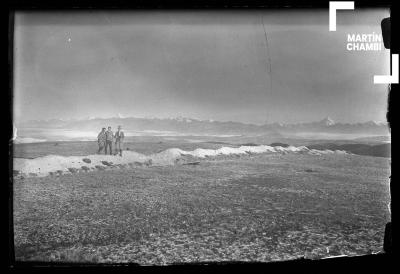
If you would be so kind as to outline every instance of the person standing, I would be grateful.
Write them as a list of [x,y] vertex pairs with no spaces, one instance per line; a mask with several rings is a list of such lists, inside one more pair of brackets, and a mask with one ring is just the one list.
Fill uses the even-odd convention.
[[107,153],[108,147],[110,151],[110,155],[112,155],[112,148],[113,136],[114,136],[110,126],[109,126],[107,131],[105,132],[106,138],[105,150],[105,154],[107,154]]
[[121,157],[122,155],[123,145],[124,137],[124,133],[121,126],[118,126],[118,130],[115,134],[115,139],[116,139],[115,143],[116,149],[116,153],[114,154],[118,154],[119,151]]
[[103,149],[105,148],[106,142],[106,128],[102,128],[102,131],[99,133],[97,139],[98,137],[98,152],[96,153],[100,154]]

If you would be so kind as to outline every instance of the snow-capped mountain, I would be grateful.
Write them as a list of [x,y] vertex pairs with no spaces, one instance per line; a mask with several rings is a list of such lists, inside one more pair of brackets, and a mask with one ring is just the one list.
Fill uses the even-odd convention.
[[326,126],[331,126],[335,124],[335,120],[334,122],[330,117],[328,117],[324,118],[324,119],[320,121],[321,125]]
[[101,128],[107,126],[111,126],[114,128],[118,125],[122,125],[125,130],[140,131],[147,131],[151,130],[164,131],[170,131],[184,133],[221,134],[239,134],[243,135],[260,134],[278,134],[289,135],[306,132],[311,133],[348,133],[368,135],[388,135],[388,127],[386,123],[379,123],[372,121],[351,124],[345,123],[337,123],[328,117],[319,121],[304,123],[288,124],[276,123],[272,123],[261,125],[248,124],[239,122],[226,121],[202,120],[184,117],[179,116],[175,118],[145,118],[125,117],[118,115],[120,117],[104,118],[89,117],[85,119],[71,120],[52,119],[48,120],[34,120],[17,124],[17,128],[37,128],[77,130],[91,130],[96,131]]

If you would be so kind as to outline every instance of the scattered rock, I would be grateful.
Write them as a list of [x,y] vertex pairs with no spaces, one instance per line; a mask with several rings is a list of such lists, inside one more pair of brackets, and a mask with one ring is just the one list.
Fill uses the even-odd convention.
[[150,159],[144,163],[144,165],[149,166],[153,165],[152,164],[152,159]]
[[76,168],[68,168],[68,170],[72,173],[77,173],[78,171],[78,169]]
[[101,162],[102,164],[108,166],[112,166],[112,162],[102,161]]
[[85,171],[89,171],[90,169],[90,168],[86,166],[82,166],[81,169]]
[[103,166],[96,165],[95,168],[96,168],[100,170],[104,170],[107,169]]
[[87,158],[83,158],[82,161],[86,163],[91,163],[91,160]]
[[58,170],[57,169],[56,174],[61,175],[63,174],[63,171],[62,170]]

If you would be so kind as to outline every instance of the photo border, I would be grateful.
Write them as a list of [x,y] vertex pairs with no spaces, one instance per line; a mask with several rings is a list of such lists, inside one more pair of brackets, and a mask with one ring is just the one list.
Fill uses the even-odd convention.
[[[52,272],[56,270],[84,271],[91,270],[119,270],[127,268],[135,268],[140,265],[136,263],[128,264],[104,264],[33,262],[16,262],[14,255],[13,210],[12,153],[13,149],[11,140],[13,131],[12,121],[13,91],[13,33],[14,11],[34,11],[70,10],[74,11],[103,9],[112,10],[156,10],[187,9],[216,10],[227,10],[280,9],[301,9],[328,8],[329,1],[206,1],[125,1],[121,0],[107,1],[82,0],[76,1],[58,0],[60,1],[16,0],[8,3],[7,25],[8,51],[8,88],[7,97],[8,106],[2,109],[8,109],[7,125],[8,131],[8,168],[6,200],[8,208],[8,253],[8,270],[48,270]],[[393,244],[393,251],[380,254],[315,260],[307,259],[273,262],[198,262],[167,265],[163,267],[186,270],[194,267],[211,268],[223,268],[229,270],[242,270],[247,271],[255,267],[260,268],[281,270],[289,268],[302,269],[317,268],[322,270],[331,269],[347,269],[353,266],[379,270],[381,271],[393,263],[396,250]],[[391,173],[390,181],[397,182],[397,178],[395,165],[398,161],[396,152],[397,144],[392,141],[396,139],[395,104],[398,99],[398,84],[392,84],[388,96],[388,107],[387,118],[392,136],[391,153]],[[397,26],[399,15],[395,1],[355,1],[355,8],[389,7],[391,11],[391,33],[399,33]],[[396,206],[397,188],[396,183],[390,183],[391,204]],[[397,36],[391,35],[391,53],[399,53]],[[396,215],[395,206],[392,209],[393,232],[396,225],[397,219],[393,217]]]

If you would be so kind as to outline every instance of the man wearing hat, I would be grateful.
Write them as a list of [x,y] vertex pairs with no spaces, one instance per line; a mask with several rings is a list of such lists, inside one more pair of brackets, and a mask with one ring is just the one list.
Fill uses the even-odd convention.
[[123,146],[124,134],[121,126],[118,126],[118,132],[117,130],[114,136],[116,141],[115,142],[115,155],[119,153],[121,157],[122,155]]

